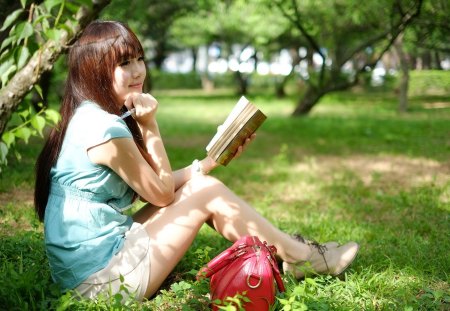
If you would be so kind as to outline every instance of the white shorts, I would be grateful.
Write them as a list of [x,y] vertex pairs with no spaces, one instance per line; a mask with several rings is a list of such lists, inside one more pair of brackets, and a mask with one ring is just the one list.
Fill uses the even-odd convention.
[[[114,256],[106,267],[90,276],[78,286],[75,290],[84,297],[93,299],[100,293],[106,295],[120,293],[125,299],[132,294],[137,301],[142,301],[148,285],[150,274],[150,240],[144,227],[138,223],[133,223],[132,227],[125,235],[125,240],[122,249]],[[121,290],[122,284],[126,287],[127,291]],[[120,279],[121,275],[124,279],[123,284]]]

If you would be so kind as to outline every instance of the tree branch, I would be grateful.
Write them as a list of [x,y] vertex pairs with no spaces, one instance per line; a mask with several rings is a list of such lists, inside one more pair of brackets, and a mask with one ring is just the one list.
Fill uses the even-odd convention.
[[[392,35],[387,44],[383,49],[378,58],[374,62],[369,65],[365,64],[363,68],[367,66],[371,67],[375,65],[380,60],[382,56],[392,45],[398,36],[420,13],[422,5],[423,0],[418,0],[417,6],[414,12],[410,14],[406,13],[402,14],[399,22],[391,28],[380,34],[364,42],[360,45],[356,47],[353,51],[349,53],[347,57],[342,60],[339,65],[343,65],[349,60],[357,53],[364,49],[365,47],[370,46],[386,37],[391,33]],[[403,12],[403,9],[398,11]]]
[[33,55],[26,65],[14,75],[10,81],[0,91],[0,137],[6,127],[7,122],[11,116],[12,112],[16,110],[22,100],[26,95],[39,80],[42,74],[47,71],[51,70],[56,60],[76,39],[88,23],[97,17],[99,13],[106,5],[110,3],[110,0],[92,0],[92,10],[82,6],[78,11],[75,18],[78,23],[71,23],[67,22],[66,25],[71,31],[70,32],[64,31],[58,41],[50,40],[42,46]]
[[300,13],[298,9],[296,1],[292,0],[292,7],[295,13],[295,19],[286,12],[283,8],[281,3],[277,1],[274,2],[284,16],[300,31],[314,51],[318,53],[322,59],[322,63],[319,81],[320,87],[323,83],[325,69],[325,65],[326,57],[322,52],[318,43],[314,39],[306,30],[301,23]]

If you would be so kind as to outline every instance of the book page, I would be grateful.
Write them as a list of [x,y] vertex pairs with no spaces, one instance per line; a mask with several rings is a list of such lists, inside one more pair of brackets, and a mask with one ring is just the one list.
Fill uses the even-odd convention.
[[248,105],[242,112],[234,121],[223,133],[219,141],[215,144],[214,148],[211,148],[211,152],[218,153],[218,154],[222,153],[229,143],[239,132],[247,123],[250,118],[254,115],[257,110],[257,108],[252,105]]
[[226,140],[224,140],[222,148],[220,148],[220,152],[215,153],[216,162],[226,166],[230,162],[237,150],[243,143],[247,138],[251,136],[264,121],[266,117],[259,109],[253,114],[251,115],[249,119],[245,122],[241,124],[238,131],[232,136]]
[[223,124],[218,128],[217,132],[206,147],[207,154],[218,163],[225,165],[232,159],[238,148],[240,146],[244,143],[245,139],[251,136],[267,117],[259,109],[242,96],[225,120]]
[[206,148],[208,152],[211,148],[230,126],[236,118],[240,117],[239,116],[249,103],[249,101],[243,96],[242,96],[225,120],[223,124],[219,126],[217,133],[215,135],[209,143]]

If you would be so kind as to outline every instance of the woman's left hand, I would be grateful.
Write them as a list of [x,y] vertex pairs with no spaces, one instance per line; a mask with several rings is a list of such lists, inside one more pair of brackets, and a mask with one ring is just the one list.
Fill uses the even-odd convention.
[[239,158],[242,153],[254,139],[255,139],[256,135],[254,132],[251,136],[244,141],[243,145],[239,146],[238,149],[233,157],[233,159]]
[[[206,156],[201,162],[201,167],[203,172],[208,173],[215,168],[219,166],[220,166],[220,164],[213,160],[210,156]],[[256,135],[257,134],[253,134],[248,138],[247,138],[241,146],[239,146],[234,156],[233,155],[233,159],[235,159],[241,156],[241,155],[251,142],[255,139]]]

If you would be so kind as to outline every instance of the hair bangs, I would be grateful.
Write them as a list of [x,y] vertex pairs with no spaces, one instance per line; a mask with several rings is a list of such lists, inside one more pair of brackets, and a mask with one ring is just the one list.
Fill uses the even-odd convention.
[[114,59],[116,63],[120,63],[124,61],[129,59],[136,58],[144,56],[144,52],[141,44],[137,37],[133,33],[127,29],[122,25],[118,26],[124,29],[120,29],[118,34],[112,45],[113,49]]

